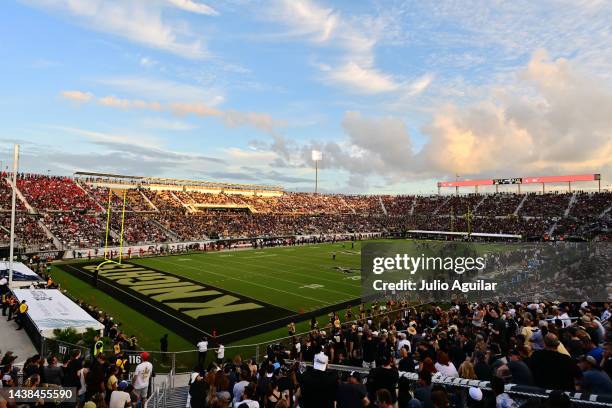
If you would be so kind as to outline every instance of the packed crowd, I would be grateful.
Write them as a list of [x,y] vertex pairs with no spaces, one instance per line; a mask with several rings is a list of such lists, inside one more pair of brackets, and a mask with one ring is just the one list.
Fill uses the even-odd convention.
[[[612,395],[612,333],[610,321],[612,310],[609,304],[602,305],[550,303],[516,304],[509,303],[487,304],[456,304],[446,310],[431,304],[417,309],[402,303],[388,302],[384,304],[361,305],[354,316],[351,308],[342,315],[331,313],[329,323],[321,328],[313,318],[310,333],[296,336],[294,324],[289,325],[290,346],[270,345],[262,362],[244,361],[240,356],[224,360],[225,349],[217,348],[223,355],[207,367],[197,366],[191,379],[190,407],[227,407],[231,401],[234,407],[363,407],[371,403],[385,407],[517,407],[521,404],[525,406],[569,406],[569,399],[557,392],[552,393],[549,401],[512,396],[505,392],[505,384],[514,384],[552,390],[581,392],[599,395]],[[491,382],[491,392],[476,388],[455,388],[432,384],[432,378],[437,372],[443,376]],[[331,369],[330,365],[367,368],[365,375],[338,367]],[[419,380],[414,382],[405,377],[405,373],[413,373]]]
[[[269,346],[263,360],[243,359],[216,343],[209,348],[207,338],[198,344],[199,354],[198,363],[190,377],[189,408],[255,407],[348,408],[376,405],[380,407],[417,408],[470,407],[569,406],[569,399],[558,393],[551,393],[548,400],[531,399],[506,392],[504,386],[510,384],[607,396],[612,396],[612,304],[548,302],[518,303],[510,302],[412,306],[404,301],[387,300],[330,313],[328,322],[321,326],[313,317],[308,333],[297,334],[294,324],[289,324],[287,343]],[[95,307],[78,302],[88,313],[104,325],[103,336],[95,338],[87,358],[78,350],[69,356],[47,355],[30,357],[21,369],[14,365],[15,356],[7,352],[0,363],[2,386],[22,385],[33,388],[48,384],[78,387],[79,407],[125,408],[141,406],[148,394],[153,368],[147,353],[142,353],[138,364],[129,362],[125,351],[138,349],[137,337],[124,333],[113,318]],[[470,380],[490,381],[491,391],[438,385],[431,380],[435,374]],[[39,262],[39,271],[50,287],[54,285],[43,262]],[[418,381],[407,379],[405,372],[418,377]],[[341,366],[362,368],[363,374]],[[18,315],[20,305],[16,304],[13,312]],[[215,354],[211,362],[206,353]]]
[[84,210],[98,211],[100,208],[71,178],[55,176],[46,176],[34,174],[20,174],[17,180],[17,186],[24,196],[30,205],[37,209],[51,211],[61,211]]
[[[578,237],[608,240],[612,237],[612,192],[576,193],[518,194],[511,193],[428,196],[398,195],[347,195],[295,193],[249,195],[173,190],[151,190],[141,187],[129,190],[126,199],[126,241],[130,244],[162,242],[176,240],[199,240],[209,238],[382,231],[400,233],[410,230],[457,231],[516,234],[531,239]],[[63,177],[24,174],[19,176],[18,187],[34,212],[43,215],[42,221],[64,248],[80,248],[98,245],[106,229],[106,210],[109,197],[109,188]],[[36,220],[24,215],[18,221],[18,240],[28,246],[49,246],[49,239]],[[120,231],[120,210],[124,203],[120,189],[110,193],[113,215],[110,223],[115,237]],[[0,209],[10,209],[11,190],[4,177],[0,184]],[[7,221],[6,215],[0,226],[0,241],[8,242]],[[26,205],[19,197],[17,210],[23,215]]]

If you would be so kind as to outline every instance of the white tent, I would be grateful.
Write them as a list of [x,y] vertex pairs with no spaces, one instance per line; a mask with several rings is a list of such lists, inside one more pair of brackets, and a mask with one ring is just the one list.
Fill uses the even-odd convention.
[[37,331],[44,337],[49,338],[54,338],[53,330],[57,329],[73,328],[80,333],[85,332],[88,328],[92,328],[98,331],[102,330],[104,326],[99,322],[93,318],[77,304],[56,289],[15,289],[13,291],[19,301],[26,300],[28,307],[28,314],[36,327]]
[[[26,265],[20,262],[13,262],[13,283],[12,288],[18,288],[29,287],[31,283],[37,283],[43,280],[32,270]],[[0,261],[0,278],[4,278],[8,279],[10,264],[8,261]]]

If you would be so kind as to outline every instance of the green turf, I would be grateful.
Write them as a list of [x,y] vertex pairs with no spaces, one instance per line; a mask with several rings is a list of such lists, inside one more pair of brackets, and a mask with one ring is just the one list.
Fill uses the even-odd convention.
[[[130,262],[182,276],[264,302],[297,312],[306,312],[359,298],[361,293],[360,272],[344,273],[336,267],[359,269],[360,263],[359,242],[355,243],[355,249],[349,243],[328,243],[290,247],[269,248],[261,250],[238,250],[222,252],[214,252],[130,260]],[[331,259],[335,251],[337,260]]]
[[62,290],[67,290],[70,295],[74,298],[83,300],[88,304],[97,306],[111,315],[117,322],[121,323],[120,329],[130,335],[135,334],[138,338],[139,344],[143,349],[152,351],[159,350],[159,341],[163,333],[169,333],[169,349],[173,351],[193,349],[193,345],[177,334],[169,331],[163,326],[157,323],[153,320],[131,309],[120,301],[95,288],[88,283],[69,274],[56,267],[53,267],[51,273],[53,280],[60,283]]
[[[306,312],[361,297],[360,276],[358,272],[347,274],[340,271],[336,267],[359,269],[361,242],[356,242],[353,250],[350,242],[332,244],[328,243],[290,247],[268,248],[261,250],[237,250],[220,252],[196,253],[140,259],[131,259],[130,262],[179,275],[268,303],[285,308],[297,313]],[[71,294],[105,310],[123,324],[123,330],[137,335],[143,348],[158,351],[161,333],[170,332],[170,350],[193,350],[194,346],[176,333],[171,332],[151,319],[130,309],[121,302],[94,288],[89,284],[54,267],[53,276]],[[287,336],[287,328],[283,326],[269,332],[245,338],[231,344],[240,345],[267,342]],[[479,251],[490,251],[501,250],[497,244],[484,244]],[[297,324],[298,333],[309,330],[309,320]],[[235,349],[243,356],[255,354],[253,348]],[[328,323],[328,316],[324,314],[317,318],[321,327]],[[332,252],[336,252],[336,261],[332,259]],[[345,310],[338,310],[343,316]],[[228,349],[228,356],[234,354]]]

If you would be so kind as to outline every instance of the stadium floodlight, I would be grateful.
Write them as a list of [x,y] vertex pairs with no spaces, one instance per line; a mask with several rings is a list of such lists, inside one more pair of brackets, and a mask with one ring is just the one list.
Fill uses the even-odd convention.
[[315,163],[315,193],[319,192],[318,191],[318,162],[322,160],[322,152],[318,150],[312,150],[311,155],[312,159]]

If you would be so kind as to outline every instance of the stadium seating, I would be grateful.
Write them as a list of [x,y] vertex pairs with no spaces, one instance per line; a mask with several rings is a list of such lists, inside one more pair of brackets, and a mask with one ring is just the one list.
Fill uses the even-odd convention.
[[[378,231],[399,233],[411,230],[460,231],[517,234],[534,239],[552,238],[561,239],[567,236],[589,238],[608,239],[612,228],[612,192],[577,193],[517,194],[511,193],[419,196],[405,195],[358,195],[291,193],[272,195],[250,195],[179,190],[172,184],[165,191],[162,185],[155,185],[156,191],[144,182],[127,191],[125,239],[129,244],[200,240],[212,237],[254,237]],[[27,174],[18,177],[18,189],[35,213],[42,215],[42,220],[64,249],[99,246],[106,228],[106,211],[110,190],[98,184],[112,185],[113,179],[95,180]],[[18,223],[18,240],[27,245],[49,245],[50,241],[35,219],[23,216]],[[111,227],[116,237],[120,230],[120,209],[124,206],[121,186],[118,182],[111,194]],[[0,184],[0,211],[7,213],[11,206],[11,190],[4,174]],[[20,197],[17,201],[17,210],[23,213],[28,209]],[[0,231],[4,242],[8,240],[7,231]],[[2,221],[8,227],[6,215]],[[467,216],[468,208],[471,214],[469,222]]]

